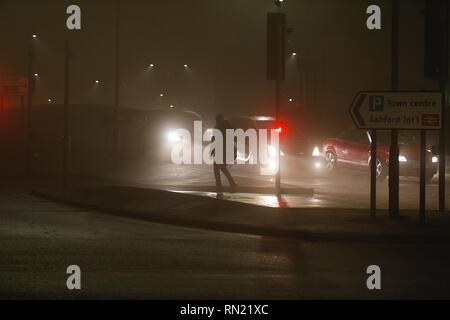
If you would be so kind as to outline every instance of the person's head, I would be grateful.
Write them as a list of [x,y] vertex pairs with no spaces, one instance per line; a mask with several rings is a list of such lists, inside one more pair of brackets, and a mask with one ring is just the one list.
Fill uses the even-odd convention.
[[218,114],[216,117],[216,124],[220,124],[224,123],[225,119],[223,115],[222,114]]

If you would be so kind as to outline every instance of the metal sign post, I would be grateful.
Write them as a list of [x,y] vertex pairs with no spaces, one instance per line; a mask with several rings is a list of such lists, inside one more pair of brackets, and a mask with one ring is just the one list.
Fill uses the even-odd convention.
[[[420,211],[421,221],[425,221],[425,196],[426,134],[425,130],[441,130],[443,122],[443,116],[444,96],[441,92],[429,91],[431,92],[405,91],[384,91],[382,92],[361,92],[357,94],[350,108],[350,114],[356,126],[360,129],[364,129],[371,130],[372,143],[371,148],[371,216],[374,217],[376,209],[376,168],[372,156],[376,154],[376,129],[393,130],[421,130],[421,148]],[[399,175],[398,171],[393,174]],[[389,171],[389,176],[393,173]]]
[[69,183],[69,156],[70,144],[69,118],[70,114],[69,105],[69,90],[70,82],[69,84],[70,76],[70,61],[71,55],[69,45],[69,41],[66,39],[65,46],[64,71],[64,123],[63,146],[63,188],[64,192],[67,192]]
[[448,7],[449,9],[448,0],[432,0],[424,2],[424,18],[424,72],[425,78],[438,79],[440,90],[444,93],[446,100],[443,111],[443,115],[442,119],[443,125],[440,133],[439,146],[439,212],[445,212],[445,175],[446,145],[446,110],[448,103],[447,85],[448,75]]
[[35,90],[34,74],[35,52],[34,43],[29,47],[28,60],[28,78],[27,107],[26,126],[27,124],[26,133],[26,150],[27,148],[26,171],[27,177],[31,182],[32,174],[31,164],[32,160],[32,125],[32,111],[34,88]]
[[421,130],[420,145],[420,171],[419,204],[420,211],[419,213],[420,219],[420,223],[423,224],[425,223],[425,219],[426,197],[426,143],[426,130]]
[[377,131],[375,130],[371,130],[370,133],[371,138],[370,165],[370,214],[372,219],[376,218],[376,179],[377,157]]
[[[398,130],[395,128],[391,130],[391,142],[389,154],[389,216],[393,218],[398,216],[399,206],[399,163],[398,159],[399,155],[398,136]],[[398,90],[399,68],[399,17],[399,0],[392,0],[392,25],[391,48],[391,88],[394,92]]]

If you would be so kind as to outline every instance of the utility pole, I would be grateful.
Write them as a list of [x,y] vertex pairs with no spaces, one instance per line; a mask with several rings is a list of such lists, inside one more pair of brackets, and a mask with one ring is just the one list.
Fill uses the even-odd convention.
[[114,168],[117,169],[119,165],[119,144],[120,136],[118,119],[119,117],[119,93],[120,85],[119,87],[120,79],[120,67],[119,69],[120,60],[119,49],[120,45],[119,41],[120,41],[119,33],[120,27],[120,0],[116,0],[116,10],[115,33],[115,74],[114,97],[114,111],[113,146],[113,156]]
[[34,42],[32,42],[29,47],[28,58],[28,87],[27,100],[26,123],[26,176],[31,183],[32,175],[32,169],[31,165],[32,161],[32,115],[33,95],[35,90],[34,71],[35,55],[35,51]]
[[[276,81],[275,92],[276,114],[276,121],[279,125],[280,121],[281,95],[281,82],[284,77],[285,61],[285,39],[286,34],[285,25],[285,17],[284,14],[277,25],[277,64]],[[277,196],[281,195],[281,165],[280,152],[281,142],[279,136],[277,155],[277,170],[275,178],[275,186]],[[281,7],[282,1],[276,1],[277,8],[277,12],[281,15]]]
[[64,106],[63,141],[63,191],[67,192],[69,184],[69,167],[70,145],[69,117],[69,92],[70,66],[70,61],[71,55],[69,46],[69,42],[66,38],[65,47],[64,70]]
[[[267,18],[267,80],[275,80],[275,108],[276,120],[279,124],[280,116],[281,94],[281,82],[284,78],[285,68],[285,51],[286,29],[285,13],[281,13],[282,0],[274,0],[277,7],[277,12],[273,13],[268,13]],[[278,197],[281,194],[280,154],[280,143],[278,143],[277,160],[277,171],[275,175],[275,191]]]
[[444,213],[446,209],[445,196],[445,187],[446,159],[447,127],[446,129],[448,112],[447,110],[449,101],[448,98],[447,80],[448,76],[448,26],[449,28],[448,19],[448,1],[441,1],[441,26],[442,30],[441,34],[442,38],[440,40],[442,44],[441,46],[440,77],[440,89],[443,93],[444,105],[442,112],[442,129],[440,130],[439,149],[439,211]]
[[[399,159],[398,130],[394,128],[391,132],[391,142],[389,156],[389,216],[393,218],[398,216],[399,206]],[[399,48],[398,44],[399,36],[399,20],[399,4],[398,0],[392,0],[392,34],[391,41],[392,39],[391,48],[391,88],[393,92],[398,90]]]
[[424,3],[425,8],[424,13],[425,22],[424,27],[424,72],[425,78],[433,79],[437,79],[440,90],[443,95],[443,106],[441,118],[441,126],[439,144],[439,162],[438,166],[439,188],[439,211],[444,212],[446,208],[445,193],[445,177],[446,147],[448,119],[447,118],[449,114],[447,109],[448,107],[448,58],[448,0],[429,0]]

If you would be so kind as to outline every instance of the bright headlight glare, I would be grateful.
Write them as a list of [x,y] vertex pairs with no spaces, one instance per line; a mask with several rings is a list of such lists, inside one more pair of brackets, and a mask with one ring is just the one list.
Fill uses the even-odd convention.
[[167,137],[169,142],[173,143],[177,143],[182,141],[182,140],[181,136],[177,135],[175,132],[171,131],[172,132],[169,132]]
[[313,150],[312,155],[313,157],[317,157],[320,156],[320,151],[318,147],[316,146]]
[[273,157],[274,156],[276,155],[276,148],[271,145],[269,145],[268,148],[268,152],[269,156]]
[[404,156],[400,155],[398,159],[400,163],[401,162],[407,162],[407,158]]
[[271,161],[269,165],[270,169],[275,170],[279,169],[278,168],[278,165],[276,161]]

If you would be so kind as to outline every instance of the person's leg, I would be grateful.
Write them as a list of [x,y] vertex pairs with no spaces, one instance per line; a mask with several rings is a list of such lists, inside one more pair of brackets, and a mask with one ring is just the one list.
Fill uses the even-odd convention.
[[216,185],[216,191],[219,192],[217,193],[222,192],[221,178],[220,175],[220,169],[219,165],[214,162],[213,166],[215,179]]
[[221,168],[222,171],[228,180],[229,183],[232,188],[235,188],[236,186],[236,184],[233,178],[226,165],[223,165]]

